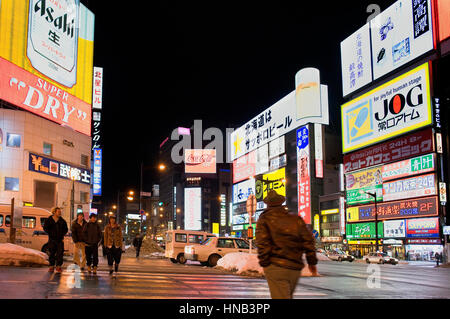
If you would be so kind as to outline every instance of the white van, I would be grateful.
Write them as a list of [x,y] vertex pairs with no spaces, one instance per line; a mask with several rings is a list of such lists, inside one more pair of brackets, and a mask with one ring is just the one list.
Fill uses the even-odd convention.
[[178,263],[182,264],[186,263],[186,259],[184,256],[184,248],[186,245],[199,244],[206,240],[207,238],[212,237],[217,237],[214,234],[203,231],[179,230],[168,230],[166,234],[165,257],[170,259],[173,263]]
[[[46,219],[52,215],[48,210],[36,207],[23,207],[22,212],[22,229],[16,229],[16,244],[25,247],[41,251],[49,254],[48,247],[48,235],[43,229],[44,224]],[[5,243],[9,242],[11,215],[10,217],[11,205],[0,205],[0,243]],[[73,243],[70,231],[71,223],[67,221],[69,230],[64,239],[64,255],[73,254]]]

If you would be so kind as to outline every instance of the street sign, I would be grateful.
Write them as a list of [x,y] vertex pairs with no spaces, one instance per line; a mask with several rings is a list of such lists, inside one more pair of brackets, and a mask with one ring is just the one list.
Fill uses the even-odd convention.
[[318,231],[314,229],[312,232],[315,239],[318,239],[319,235],[319,232]]
[[141,216],[145,214],[145,211],[144,210],[140,210],[140,214]]

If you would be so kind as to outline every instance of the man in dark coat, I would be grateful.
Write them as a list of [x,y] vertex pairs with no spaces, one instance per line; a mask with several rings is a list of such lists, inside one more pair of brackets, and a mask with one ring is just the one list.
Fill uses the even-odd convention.
[[97,214],[90,214],[89,222],[84,225],[83,230],[83,236],[86,246],[85,248],[86,258],[89,274],[92,270],[95,275],[97,273],[98,259],[98,249],[102,236],[101,228],[97,222]]
[[275,299],[291,299],[298,281],[301,271],[304,266],[302,258],[304,252],[310,270],[313,276],[317,276],[317,271],[316,266],[317,262],[314,239],[311,231],[307,228],[305,223],[302,218],[289,212],[281,205],[285,202],[285,197],[276,193],[276,191],[271,190],[264,201],[268,207],[259,217],[256,228],[256,241],[258,249],[258,254],[259,264],[263,267],[265,276],[269,286],[271,297]]
[[64,245],[64,237],[68,231],[68,227],[66,222],[61,216],[61,210],[58,206],[52,209],[52,216],[46,219],[43,228],[49,237],[48,246],[50,254],[49,259],[49,272],[53,272],[56,264],[56,272],[61,274],[62,270],[61,267],[63,263]]
[[143,239],[143,237],[140,233],[136,235],[133,241],[133,246],[135,247],[136,253],[136,258],[138,258],[140,253],[140,249],[142,245]]
[[[83,271],[86,264],[85,245],[83,237],[83,228],[86,223],[83,212],[79,212],[77,215],[77,219],[74,220],[71,227],[72,235],[72,239],[74,243],[74,255],[73,259],[74,263],[78,265],[81,269]],[[80,258],[80,251],[81,253],[81,261]]]

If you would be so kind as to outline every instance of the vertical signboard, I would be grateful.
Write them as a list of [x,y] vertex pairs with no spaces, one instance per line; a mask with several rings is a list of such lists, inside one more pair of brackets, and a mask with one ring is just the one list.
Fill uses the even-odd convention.
[[187,230],[201,230],[201,188],[185,188],[185,195],[184,206],[185,204],[184,210],[185,214],[184,229]]
[[297,180],[298,186],[297,190],[298,196],[298,215],[303,218],[306,224],[311,224],[311,202],[310,161],[310,157],[309,136],[308,125],[307,125],[297,130]]
[[372,81],[372,73],[371,58],[370,43],[369,24],[367,23],[353,34],[340,43],[341,50],[341,59],[342,79],[343,97],[358,89],[364,86]]
[[315,174],[316,178],[323,178],[323,144],[322,125],[320,124],[314,124],[315,153]]
[[93,180],[92,178],[93,184],[93,195],[100,196],[102,195],[102,149],[94,149],[93,152]]
[[103,76],[103,68],[99,67],[94,67],[93,84],[93,92],[92,105],[93,109],[102,109],[102,96]]
[[226,196],[225,194],[221,194],[220,197],[220,226],[225,227],[226,225]]

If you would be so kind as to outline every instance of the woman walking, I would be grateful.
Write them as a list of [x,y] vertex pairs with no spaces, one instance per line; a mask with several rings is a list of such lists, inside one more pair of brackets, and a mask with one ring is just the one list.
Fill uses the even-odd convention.
[[118,267],[120,262],[122,251],[122,240],[123,240],[121,227],[116,223],[116,216],[110,216],[108,225],[105,227],[104,234],[104,244],[106,248],[109,271],[110,275],[114,274],[113,273],[113,262],[114,264],[114,270],[116,274],[118,271]]

